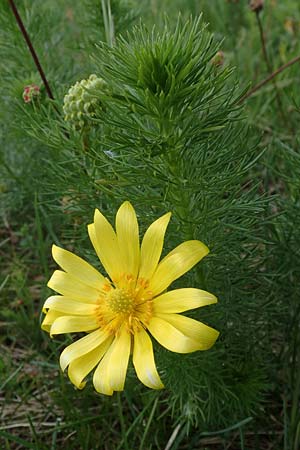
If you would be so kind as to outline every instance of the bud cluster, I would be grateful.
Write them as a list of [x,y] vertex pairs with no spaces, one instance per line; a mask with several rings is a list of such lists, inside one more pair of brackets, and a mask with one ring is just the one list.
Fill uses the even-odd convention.
[[64,103],[63,108],[65,120],[71,122],[75,129],[80,130],[86,125],[89,119],[95,116],[96,107],[101,107],[101,102],[99,99],[99,93],[103,93],[107,91],[107,85],[105,81],[93,74],[88,79],[84,79],[72,86],[64,98]]

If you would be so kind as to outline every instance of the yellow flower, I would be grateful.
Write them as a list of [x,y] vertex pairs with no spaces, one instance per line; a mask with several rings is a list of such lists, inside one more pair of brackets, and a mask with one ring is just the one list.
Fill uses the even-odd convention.
[[60,357],[60,364],[63,371],[68,367],[68,375],[73,384],[79,388],[83,388],[85,384],[84,379],[94,368],[93,383],[97,392],[112,396],[114,391],[123,391],[129,359],[131,353],[137,376],[148,388],[159,389],[164,387],[158,374],[155,364],[152,343],[149,333],[163,346],[172,352],[187,353],[211,348],[220,333],[202,323],[177,313],[218,302],[215,296],[203,290],[192,288],[184,288],[166,292],[171,283],[189,270],[210,251],[201,241],[193,240],[185,242],[178,246],[159,262],[163,246],[164,236],[171,214],[167,213],[150,225],[145,234],[140,247],[138,224],[134,208],[127,200],[120,207],[116,216],[116,232],[99,210],[95,211],[94,222],[88,226],[89,236],[100,260],[110,279],[106,278],[84,260],[70,252],[54,245],[52,251],[54,260],[64,271],[56,270],[47,285],[60,294],[49,297],[45,302],[43,310],[46,314],[41,327],[52,335],[76,332],[88,332],[88,334],[65,348]]

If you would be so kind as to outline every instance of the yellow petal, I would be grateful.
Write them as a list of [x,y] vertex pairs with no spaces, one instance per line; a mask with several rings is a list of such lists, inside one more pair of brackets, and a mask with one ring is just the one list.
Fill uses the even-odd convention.
[[66,314],[57,311],[53,311],[51,310],[47,312],[45,317],[41,325],[41,329],[42,329],[47,332],[50,333],[50,330],[53,323],[56,319],[65,315]]
[[113,391],[122,391],[124,387],[130,352],[131,344],[131,336],[128,332],[125,325],[116,336],[108,351],[107,351],[94,373],[93,381],[96,391],[108,395],[112,395]]
[[120,256],[124,265],[127,274],[131,274],[135,279],[138,273],[140,256],[138,223],[135,211],[131,204],[126,200],[119,209],[116,215],[116,231],[120,252]]
[[66,347],[62,353],[60,357],[60,365],[63,372],[69,364],[74,360],[82,356],[91,351],[95,348],[99,346],[109,337],[108,333],[102,330],[98,329]]
[[113,280],[119,277],[123,270],[122,262],[120,258],[120,252],[116,234],[112,227],[105,217],[101,213],[99,210],[95,210],[94,223],[88,226],[88,230],[90,238],[100,260],[107,273],[110,277]]
[[99,260],[100,258],[100,248],[99,244],[97,240],[95,227],[94,223],[87,225],[89,237],[91,241],[95,251],[98,256]]
[[218,331],[198,321],[188,317],[178,314],[158,314],[158,318],[159,317],[168,322],[184,334],[195,340],[199,343],[200,350],[206,350],[210,348],[215,342],[219,335]]
[[152,318],[148,326],[149,331],[160,344],[171,351],[181,353],[187,353],[199,350],[207,350],[214,344],[219,334],[216,330],[207,326],[202,323],[184,316],[173,314],[159,314]]
[[157,341],[164,347],[171,351],[179,353],[186,353],[193,352],[199,350],[197,342],[186,336],[167,322],[157,317],[153,317],[147,327],[150,332]]
[[68,368],[68,375],[72,383],[79,389],[83,389],[86,383],[82,380],[90,373],[99,362],[109,347],[112,341],[112,337],[108,337],[102,344],[98,346],[94,349],[86,354],[78,358],[71,362]]
[[212,294],[203,290],[191,288],[184,288],[167,292],[155,298],[153,302],[154,312],[157,313],[178,313],[186,311],[192,309],[212,304],[217,302],[217,298]]
[[97,305],[88,303],[80,302],[69,297],[63,296],[52,296],[47,299],[44,304],[43,308],[43,312],[46,312],[47,309],[58,311],[65,314],[60,315],[93,315],[97,309]]
[[63,316],[56,319],[52,325],[50,331],[50,335],[67,333],[78,332],[91,331],[96,329],[100,326],[95,316]]
[[67,297],[71,297],[75,300],[82,301],[88,303],[96,303],[101,293],[101,291],[94,288],[83,283],[74,277],[70,274],[62,271],[56,270],[53,274],[49,281],[47,285],[50,288],[63,295]]
[[70,274],[84,283],[97,289],[101,289],[106,280],[98,271],[85,261],[81,258],[74,254],[55,245],[52,245],[52,254],[54,259],[57,263],[65,272],[69,272]]
[[150,225],[145,234],[141,246],[141,260],[140,267],[139,278],[143,278],[149,280],[152,276],[157,267],[161,254],[163,246],[165,232],[169,222],[172,213],[168,213],[158,219]]
[[178,246],[165,257],[159,264],[150,282],[149,291],[150,289],[154,297],[163,291],[174,281],[188,271],[204,257],[209,253],[209,249],[202,242],[195,240],[191,240],[183,243]]
[[154,389],[160,389],[164,387],[161,381],[157,371],[154,359],[152,342],[149,336],[145,330],[141,328],[141,331],[134,334],[133,359],[133,363],[138,377],[140,381],[148,387]]

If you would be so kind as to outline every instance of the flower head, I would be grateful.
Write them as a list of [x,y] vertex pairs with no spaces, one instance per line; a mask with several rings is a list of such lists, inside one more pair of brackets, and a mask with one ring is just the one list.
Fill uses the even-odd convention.
[[47,285],[60,294],[49,297],[45,302],[43,310],[46,315],[41,327],[52,335],[64,333],[87,332],[88,334],[65,348],[60,357],[60,364],[63,371],[68,367],[69,378],[79,389],[85,386],[84,378],[95,368],[93,382],[96,390],[100,393],[112,395],[114,391],[123,391],[130,354],[138,377],[143,384],[154,389],[163,388],[154,360],[153,348],[150,334],[163,346],[172,352],[187,353],[210,348],[218,337],[218,332],[202,323],[178,313],[218,302],[215,296],[203,290],[192,288],[185,288],[166,291],[172,282],[180,277],[202,259],[210,251],[203,243],[197,240],[186,241],[178,246],[160,261],[165,232],[172,214],[168,213],[153,222],[147,230],[140,246],[138,224],[134,208],[127,200],[121,206],[116,215],[116,232],[99,210],[95,211],[94,222],[88,226],[89,235],[95,250],[108,276],[104,276],[82,259],[72,253],[53,245],[53,257],[63,270],[56,270]]

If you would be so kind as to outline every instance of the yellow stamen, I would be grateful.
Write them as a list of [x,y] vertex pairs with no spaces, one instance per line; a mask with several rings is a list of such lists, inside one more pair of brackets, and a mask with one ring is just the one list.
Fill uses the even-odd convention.
[[140,279],[137,282],[131,274],[121,274],[118,280],[114,280],[115,288],[108,286],[103,290],[103,294],[99,300],[96,315],[100,326],[107,329],[111,334],[117,334],[119,329],[123,324],[127,324],[127,329],[129,333],[133,334],[143,327],[147,326],[152,316],[152,296],[150,291],[146,291],[149,285],[148,280]]

